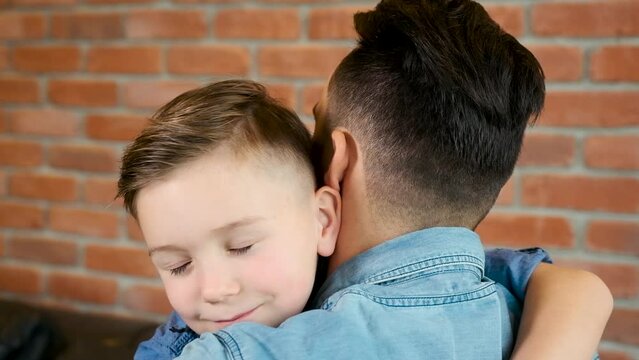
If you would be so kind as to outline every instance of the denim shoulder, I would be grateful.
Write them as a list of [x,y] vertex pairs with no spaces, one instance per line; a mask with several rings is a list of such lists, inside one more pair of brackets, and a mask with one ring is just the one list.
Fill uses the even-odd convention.
[[528,283],[533,272],[540,263],[552,263],[552,260],[546,251],[540,248],[534,248],[515,250],[498,248],[496,249],[486,250],[485,276],[502,285],[515,296],[520,303],[523,303],[525,296]]
[[157,328],[152,338],[145,341],[139,344],[134,356],[134,360],[156,360],[173,359],[179,356],[186,345],[192,341],[198,338],[198,335],[187,326],[177,313],[172,312],[166,322]]

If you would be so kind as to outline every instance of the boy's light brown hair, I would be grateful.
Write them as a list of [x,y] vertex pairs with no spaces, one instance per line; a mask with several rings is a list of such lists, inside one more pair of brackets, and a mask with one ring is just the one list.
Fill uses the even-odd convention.
[[267,94],[266,88],[256,82],[245,80],[228,80],[215,83],[183,93],[159,109],[152,117],[150,123],[126,149],[122,158],[117,197],[122,197],[127,211],[137,219],[135,202],[138,192],[150,183],[160,179],[181,165],[213,151],[222,144],[230,146],[236,154],[258,154],[280,159],[293,164],[313,181],[313,168],[310,160],[311,144],[310,134],[294,112],[284,107]]

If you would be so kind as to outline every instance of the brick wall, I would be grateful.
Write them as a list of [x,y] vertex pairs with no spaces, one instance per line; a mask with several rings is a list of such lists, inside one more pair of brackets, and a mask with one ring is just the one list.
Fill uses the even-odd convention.
[[[273,93],[309,120],[324,80],[353,44],[352,12],[373,6],[372,1],[258,0],[0,0],[0,219],[0,297],[106,313],[160,318],[169,308],[135,225],[124,213],[120,201],[112,202],[120,153],[127,142],[135,136],[152,110],[181,92],[211,80],[245,76],[267,83]],[[614,294],[616,305],[602,344],[605,359],[639,359],[639,1],[537,1],[497,0],[484,3],[497,21],[531,47],[542,63],[548,78],[547,106],[538,124],[529,131],[518,168],[480,232],[489,245],[522,247],[535,245],[548,248],[558,263],[590,269],[604,279]]]

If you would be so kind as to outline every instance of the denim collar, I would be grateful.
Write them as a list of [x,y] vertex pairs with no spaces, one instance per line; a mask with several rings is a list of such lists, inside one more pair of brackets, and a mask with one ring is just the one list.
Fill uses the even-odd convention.
[[333,294],[352,285],[369,283],[373,284],[391,280],[403,276],[409,272],[421,271],[460,262],[472,266],[478,270],[479,277],[483,277],[485,256],[483,247],[478,235],[474,232],[466,228],[456,227],[434,227],[405,234],[396,238],[384,242],[349,260],[338,267],[334,273],[330,275],[319,291],[314,303],[315,307],[319,308]]

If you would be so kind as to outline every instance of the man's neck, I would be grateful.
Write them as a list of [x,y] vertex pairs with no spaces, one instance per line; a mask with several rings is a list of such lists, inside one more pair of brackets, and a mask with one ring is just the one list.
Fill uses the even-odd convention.
[[343,212],[343,224],[337,240],[335,251],[329,259],[328,266],[328,275],[332,274],[339,266],[356,256],[384,242],[395,238],[399,236],[420,229],[398,228],[393,226],[381,227],[374,222],[364,220],[370,218],[368,213],[361,215],[354,211],[349,213]]

